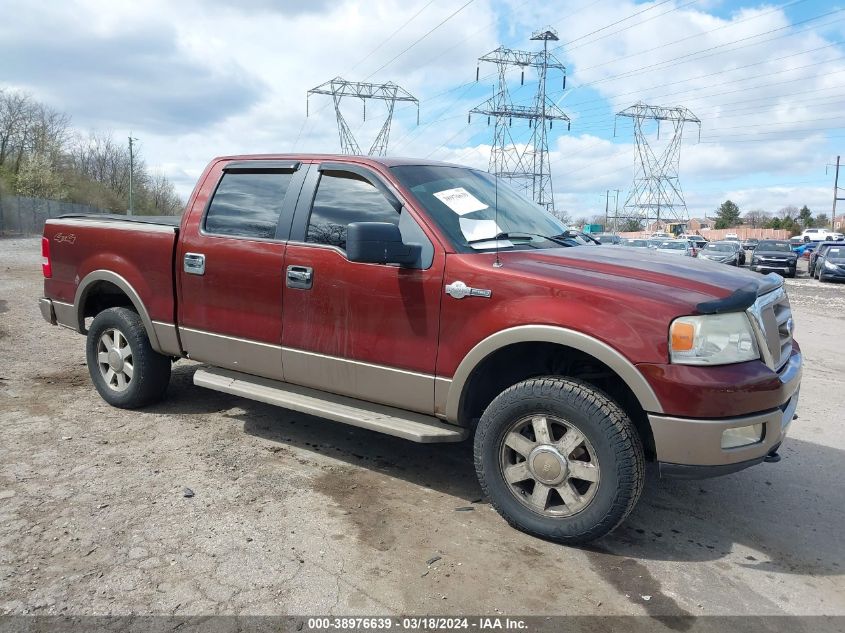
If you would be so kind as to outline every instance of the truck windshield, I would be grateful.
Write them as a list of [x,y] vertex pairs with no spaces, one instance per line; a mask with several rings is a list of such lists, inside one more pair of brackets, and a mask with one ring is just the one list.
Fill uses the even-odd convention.
[[558,239],[568,228],[536,204],[517,193],[503,181],[486,172],[458,167],[423,165],[404,165],[391,168],[392,173],[413,195],[459,252],[489,251],[496,248],[496,236],[500,236],[497,247],[508,250],[531,248],[558,248],[564,245]]

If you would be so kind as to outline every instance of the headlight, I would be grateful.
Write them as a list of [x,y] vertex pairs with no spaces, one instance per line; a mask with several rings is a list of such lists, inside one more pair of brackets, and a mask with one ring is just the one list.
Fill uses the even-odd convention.
[[824,262],[824,267],[831,270],[837,270],[837,266],[827,261]]
[[741,312],[723,314],[680,317],[671,323],[669,341],[670,357],[671,363],[693,365],[723,365],[759,359],[760,355],[756,339],[747,315]]

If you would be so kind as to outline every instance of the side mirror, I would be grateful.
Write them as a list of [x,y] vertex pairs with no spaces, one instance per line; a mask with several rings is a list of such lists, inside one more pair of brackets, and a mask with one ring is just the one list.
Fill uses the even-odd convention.
[[421,256],[422,246],[418,244],[403,244],[401,233],[397,225],[383,222],[355,222],[349,224],[347,228],[346,249],[347,257],[350,261],[362,263],[397,264],[404,266],[410,266],[417,262]]

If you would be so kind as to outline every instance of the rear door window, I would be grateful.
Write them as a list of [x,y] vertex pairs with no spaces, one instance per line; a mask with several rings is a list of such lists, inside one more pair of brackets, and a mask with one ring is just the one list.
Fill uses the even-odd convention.
[[294,172],[266,171],[256,171],[248,172],[238,171],[224,174],[210,203],[204,223],[204,230],[211,234],[266,239],[275,237],[283,202]]

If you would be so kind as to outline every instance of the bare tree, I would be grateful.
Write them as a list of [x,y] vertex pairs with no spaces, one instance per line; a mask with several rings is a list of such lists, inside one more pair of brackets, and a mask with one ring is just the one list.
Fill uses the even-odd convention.
[[746,212],[744,216],[746,225],[747,224],[753,228],[763,227],[770,218],[770,214],[760,209],[756,209]]
[[177,194],[173,185],[162,172],[157,171],[152,174],[148,181],[146,189],[146,196],[148,204],[148,212],[154,215],[179,215],[183,207],[183,203],[181,199]]

